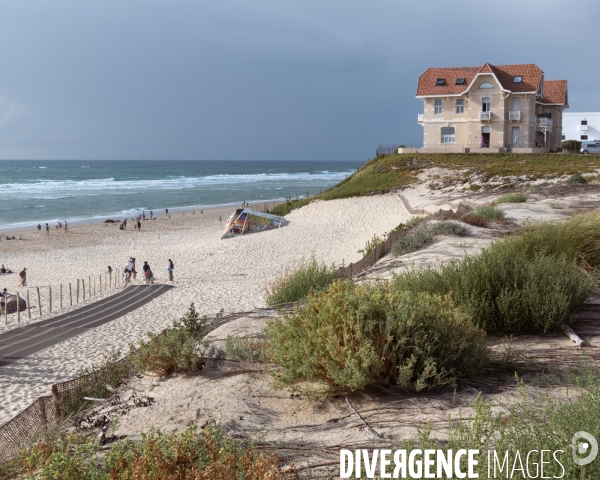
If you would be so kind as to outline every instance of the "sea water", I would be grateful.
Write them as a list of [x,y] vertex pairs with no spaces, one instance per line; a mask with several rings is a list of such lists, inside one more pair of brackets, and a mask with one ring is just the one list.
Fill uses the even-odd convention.
[[198,209],[222,205],[239,205],[242,201],[261,202],[314,195],[341,181],[357,169],[361,162],[340,161],[75,161],[0,161],[0,232],[29,227],[48,222],[53,226],[56,222],[65,220],[73,224],[101,221],[108,218],[119,220],[139,215],[143,211],[161,215],[167,207],[171,212],[194,208]]

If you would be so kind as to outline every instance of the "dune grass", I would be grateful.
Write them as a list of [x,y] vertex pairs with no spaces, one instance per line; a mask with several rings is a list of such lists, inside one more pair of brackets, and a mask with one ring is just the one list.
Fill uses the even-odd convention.
[[557,224],[545,223],[529,226],[524,229],[519,237],[514,240],[520,248],[531,256],[540,253],[557,257],[564,257],[571,261],[583,262],[588,269],[600,269],[600,208],[592,211],[574,216],[565,222]]
[[509,238],[492,243],[477,256],[449,262],[436,269],[412,269],[394,277],[393,284],[396,289],[415,293],[422,292],[438,295],[450,295],[457,305],[463,307],[477,325],[487,332],[524,333],[545,333],[559,330],[563,323],[570,324],[573,320],[575,312],[580,308],[594,286],[594,277],[581,271],[577,263],[562,256],[549,256],[543,251],[527,252],[519,238]]
[[489,178],[527,175],[531,180],[540,179],[547,175],[563,176],[595,172],[600,166],[600,156],[586,156],[575,154],[518,154],[514,153],[498,154],[473,153],[469,154],[406,154],[378,157],[368,162],[346,179],[318,195],[310,198],[287,202],[276,207],[272,213],[284,216],[294,209],[305,205],[314,199],[328,200],[389,192],[418,182],[417,175],[428,168],[439,167],[457,171],[456,175],[443,179],[443,186],[462,185],[463,181],[472,175],[484,176]]
[[460,223],[452,221],[444,221],[424,226],[420,228],[415,228],[405,236],[401,238],[392,245],[392,253],[397,256],[412,252],[422,248],[432,243],[436,236],[441,235],[448,235],[465,236],[470,233],[470,229],[464,225]]
[[495,202],[496,204],[509,203],[523,203],[527,201],[527,197],[524,193],[520,192],[518,193],[508,194],[501,197]]
[[334,278],[336,270],[336,266],[317,262],[314,256],[309,260],[303,260],[298,263],[287,267],[271,282],[265,287],[265,297],[268,305],[276,305],[300,300],[304,298],[312,291],[322,290],[330,285]]

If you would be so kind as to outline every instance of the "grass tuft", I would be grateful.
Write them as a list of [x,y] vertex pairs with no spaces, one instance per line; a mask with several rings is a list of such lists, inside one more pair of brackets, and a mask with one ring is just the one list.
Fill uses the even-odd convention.
[[501,197],[495,202],[496,204],[509,203],[523,203],[527,201],[527,196],[523,193],[515,193],[511,194],[508,194]]
[[405,236],[401,238],[392,245],[392,254],[399,256],[422,248],[432,243],[435,237],[439,235],[450,235],[465,236],[469,234],[471,230],[461,223],[450,221],[444,221],[414,229]]
[[573,175],[567,179],[565,183],[570,184],[587,184],[586,178],[582,175],[578,173]]
[[309,261],[303,260],[299,263],[285,268],[282,273],[278,274],[274,280],[268,284],[265,290],[265,297],[268,305],[276,305],[284,303],[293,302],[303,299],[312,291],[322,290],[331,284],[335,276],[336,268],[333,264],[329,266],[323,263],[319,264],[314,256]]

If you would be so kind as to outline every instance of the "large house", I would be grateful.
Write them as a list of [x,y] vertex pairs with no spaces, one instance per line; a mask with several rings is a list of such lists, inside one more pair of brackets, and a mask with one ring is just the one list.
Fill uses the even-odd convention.
[[423,128],[423,152],[460,152],[487,151],[542,152],[556,150],[561,147],[562,127],[562,112],[568,105],[567,80],[545,80],[543,71],[534,64],[508,65],[495,66],[488,63],[482,66],[447,68],[430,68],[421,75],[418,82],[417,97],[424,100],[424,113],[418,115],[418,122]]

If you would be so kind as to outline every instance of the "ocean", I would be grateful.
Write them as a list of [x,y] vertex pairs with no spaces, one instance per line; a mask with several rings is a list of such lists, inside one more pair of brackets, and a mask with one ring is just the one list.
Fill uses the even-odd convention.
[[276,200],[314,195],[341,181],[356,170],[361,162],[338,161],[76,161],[0,161],[0,231],[30,228],[48,222],[52,225],[59,221],[67,220],[71,224],[97,222],[108,218],[117,219],[130,218],[151,210],[156,214],[164,213],[165,207],[174,212],[193,208],[200,209],[212,206],[239,205],[242,201],[253,202]]

